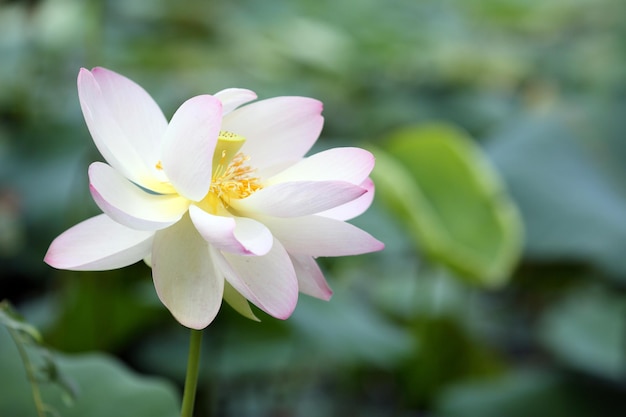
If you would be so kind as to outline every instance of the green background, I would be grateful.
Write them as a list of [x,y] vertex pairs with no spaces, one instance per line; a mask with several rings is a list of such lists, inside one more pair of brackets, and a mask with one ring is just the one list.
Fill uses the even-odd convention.
[[[376,153],[376,199],[370,210],[353,222],[386,243],[384,252],[348,258],[319,259],[335,295],[329,303],[301,296],[295,314],[284,323],[255,310],[262,323],[247,321],[225,306],[205,333],[196,416],[282,416],[573,417],[626,415],[626,19],[626,3],[620,0],[446,0],[143,1],[15,0],[0,3],[0,299],[8,299],[25,319],[39,329],[67,377],[88,388],[79,391],[74,408],[63,408],[53,390],[47,393],[61,415],[90,415],[114,405],[136,416],[155,414],[136,405],[163,401],[162,415],[175,415],[185,370],[188,336],[159,303],[145,264],[107,273],[55,271],[42,262],[51,240],[72,225],[99,212],[88,192],[87,166],[100,158],[82,118],[75,87],[79,67],[103,66],[125,75],[147,89],[169,117],[186,98],[231,87],[250,88],[262,98],[283,95],[311,96],[324,102],[325,129],[314,151],[340,146],[361,146]],[[34,415],[27,378],[10,337],[0,338],[0,387],[12,386],[19,395],[0,388],[0,416]],[[121,385],[104,381],[126,381],[132,402],[114,401]]]

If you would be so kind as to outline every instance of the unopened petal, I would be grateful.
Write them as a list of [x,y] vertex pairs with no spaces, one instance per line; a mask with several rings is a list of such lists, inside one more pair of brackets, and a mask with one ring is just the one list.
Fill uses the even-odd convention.
[[346,182],[334,181],[296,181],[294,182],[281,183],[264,188],[243,199],[230,201],[232,207],[242,212],[249,213],[256,213],[279,217],[295,217],[313,214],[333,208],[353,200],[359,197],[367,191],[363,188]]
[[327,301],[332,297],[332,292],[318,264],[311,256],[303,255],[290,254],[296,273],[300,292],[323,300]]
[[171,225],[178,221],[186,211],[189,205],[189,201],[177,195],[159,195],[148,193],[129,181],[107,164],[96,162],[89,167],[90,189],[94,200],[100,208],[114,220],[129,227],[140,230],[158,230]]
[[310,98],[300,97],[277,97],[256,102],[236,109],[224,117],[222,129],[244,136],[247,140],[242,148],[242,152],[251,157],[251,163],[260,169],[287,161],[296,161],[303,157],[311,148],[319,136],[323,125],[323,118],[321,114],[323,107],[321,102]]
[[175,113],[165,133],[161,165],[171,183],[179,194],[193,201],[200,201],[207,193],[211,183],[213,154],[220,130],[222,110],[221,103],[217,98],[207,95],[202,95],[187,100]]
[[344,221],[352,219],[364,213],[370,206],[374,198],[374,184],[372,180],[367,178],[360,186],[368,191],[358,198],[342,205],[326,211],[318,213],[318,215]]
[[233,288],[226,280],[224,285],[224,293],[223,297],[226,302],[236,311],[243,316],[254,321],[260,321],[254,313],[251,308],[247,299]]
[[346,147],[347,148],[335,148],[315,154],[304,159],[263,182],[268,185],[282,182],[303,180],[318,181],[343,181],[358,185],[362,183],[368,176],[374,167],[375,161],[374,156],[369,152],[363,149]]
[[196,228],[202,237],[213,246],[220,250],[241,255],[264,255],[270,251],[273,243],[273,238],[270,231],[261,223],[249,218],[220,216],[211,214],[196,206],[189,207],[190,216]]
[[259,218],[271,231],[274,236],[282,243],[289,253],[307,255],[315,257],[322,256],[328,257],[354,255],[378,251],[384,249],[384,244],[376,239],[366,232],[346,222],[320,216],[308,216],[296,218],[275,218],[263,217]]
[[186,215],[181,221],[169,228],[156,232],[152,252],[152,267],[154,284],[159,298],[177,320],[186,327],[197,329],[203,329],[211,323],[217,314],[221,305],[224,288],[224,279],[212,261],[206,241],[198,233],[189,219]]
[[274,241],[271,252],[263,256],[240,256],[233,254],[219,252],[212,248],[212,254],[228,282],[241,294],[258,307],[267,313],[279,319],[286,319],[291,315],[296,306],[298,295],[298,286],[296,274],[288,254],[279,242]]
[[222,102],[222,109],[224,115],[229,113],[238,107],[257,98],[256,93],[250,90],[238,88],[231,88],[222,90],[214,95],[216,97]]
[[56,238],[51,244],[45,256],[44,261],[51,266],[57,269],[95,271],[107,270],[121,268],[138,262],[149,253],[154,233],[147,231],[140,231],[129,228],[114,221],[104,214],[83,221],[72,227]]
[[78,90],[81,107],[88,127],[95,144],[102,155],[108,163],[129,179],[150,189],[155,175],[154,166],[158,161],[162,137],[167,127],[167,122],[159,107],[145,90],[131,80],[116,73],[102,68],[94,68],[91,72],[85,69],[80,70],[78,78]]

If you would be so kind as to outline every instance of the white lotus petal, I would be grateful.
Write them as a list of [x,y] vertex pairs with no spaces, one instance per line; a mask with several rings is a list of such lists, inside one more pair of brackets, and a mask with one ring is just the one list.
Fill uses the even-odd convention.
[[158,161],[162,137],[167,127],[167,122],[159,107],[145,90],[127,78],[103,68],[94,68],[91,72],[82,68],[77,79],[79,98],[84,117],[95,144],[102,155],[109,164],[129,179],[149,189],[157,182],[154,166]]
[[188,216],[184,216],[182,220],[169,228],[156,232],[152,252],[152,267],[154,284],[159,298],[177,320],[186,327],[197,329],[203,329],[211,323],[217,314],[221,305],[224,288],[224,281],[223,276],[216,268],[209,253],[208,244],[196,231]]
[[256,93],[250,90],[238,88],[228,88],[221,91],[213,95],[216,97],[222,102],[222,109],[224,115],[229,113],[241,105],[256,99],[257,97]]
[[202,237],[213,246],[220,250],[241,255],[264,255],[270,251],[273,243],[273,238],[269,230],[262,224],[250,218],[218,216],[209,213],[196,206],[191,206],[189,209],[190,216],[196,228]]
[[326,211],[318,213],[318,215],[344,221],[352,219],[360,215],[368,209],[373,201],[375,192],[374,182],[368,177],[360,186],[368,191],[358,198],[342,205]]
[[107,164],[96,162],[89,167],[90,189],[94,200],[101,209],[114,220],[133,229],[142,230],[158,230],[171,225],[178,221],[187,210],[190,202],[186,199],[177,195],[162,195],[150,194],[129,181]]
[[284,246],[290,254],[301,254],[315,257],[322,256],[332,257],[337,256],[354,255],[378,251],[384,249],[384,244],[373,237],[366,232],[346,222],[320,216],[310,216],[295,218],[272,218],[263,216],[257,219],[262,222],[270,229],[272,233]]
[[302,97],[277,97],[252,103],[236,109],[224,117],[222,125],[222,130],[232,131],[248,139],[240,151],[251,157],[251,164],[260,169],[287,161],[299,160],[308,152],[319,136],[323,125],[322,108],[322,103],[313,99]]
[[332,292],[318,264],[311,256],[303,255],[290,254],[295,271],[298,279],[299,291],[305,294],[327,301],[331,298]]
[[298,296],[298,286],[296,274],[288,254],[278,241],[274,241],[271,252],[263,256],[239,256],[234,254],[222,253],[211,247],[211,252],[216,263],[224,274],[225,278],[234,288],[251,302],[267,313],[279,319],[285,319],[289,317],[295,308]]
[[263,182],[268,185],[284,182],[305,180],[314,181],[342,181],[351,183],[357,185],[361,184],[368,176],[374,167],[375,160],[373,155],[369,152],[365,150],[357,148],[334,148],[313,155],[302,160],[274,176]]
[[138,231],[122,225],[114,221],[104,214],[86,220],[70,228],[55,239],[50,246],[43,261],[56,268],[70,270],[100,271],[121,268],[138,262],[149,253],[154,233],[147,231]]
[[207,193],[211,183],[213,154],[220,129],[221,121],[221,102],[213,96],[204,95],[192,98],[183,103],[174,115],[165,133],[161,163],[163,169],[169,180],[179,194],[193,201],[200,201]]
[[230,204],[235,209],[247,214],[256,213],[279,217],[293,217],[309,215],[333,208],[360,197],[366,190],[358,186],[346,182],[334,181],[297,181],[295,182],[281,183],[264,188],[243,199],[237,200],[231,200]]

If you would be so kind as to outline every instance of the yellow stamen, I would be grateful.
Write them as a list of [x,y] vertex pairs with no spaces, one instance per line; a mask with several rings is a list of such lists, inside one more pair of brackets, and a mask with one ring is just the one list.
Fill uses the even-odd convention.
[[214,172],[214,177],[209,192],[214,194],[219,198],[227,205],[231,199],[239,199],[247,197],[256,191],[262,188],[258,178],[253,176],[255,170],[249,166],[244,164],[251,158],[241,153],[237,153],[234,157],[224,172]]
[[219,135],[213,159],[213,169],[212,182],[208,194],[201,203],[204,208],[214,213],[218,212],[218,205],[221,204],[225,208],[229,207],[231,200],[245,198],[262,188],[259,178],[254,176],[255,169],[246,164],[250,158],[239,151],[246,139],[234,133],[222,131]]

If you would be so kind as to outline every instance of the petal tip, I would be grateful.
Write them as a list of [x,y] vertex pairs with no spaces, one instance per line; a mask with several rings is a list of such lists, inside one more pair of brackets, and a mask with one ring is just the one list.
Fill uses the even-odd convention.
[[288,319],[292,315],[295,310],[298,301],[299,295],[297,289],[294,293],[281,309],[277,309],[273,311],[271,315],[276,318],[280,320],[284,320]]
[[56,268],[53,254],[51,252],[52,247],[50,247],[44,256],[43,261],[48,265],[54,268]]
[[323,293],[319,299],[323,300],[324,301],[330,301],[333,295],[333,291],[329,289]]
[[196,321],[183,320],[179,319],[174,316],[177,321],[182,325],[188,328],[195,330],[202,330],[209,326],[214,319],[213,317],[210,321],[200,321],[196,322]]
[[191,314],[187,311],[182,313],[175,305],[168,305],[161,296],[162,295],[156,285],[157,294],[165,306],[170,312],[176,321],[177,321],[182,325],[188,328],[196,330],[202,330],[209,326],[215,319],[221,308],[221,302],[212,308],[206,310],[206,314]]
[[105,75],[119,75],[113,71],[112,71],[100,66],[95,66],[97,67],[92,68],[91,73],[95,75],[100,75],[98,74]]
[[286,320],[291,317],[295,309],[295,304],[292,309],[287,310],[283,312],[277,313],[273,313],[272,316],[277,319],[282,320]]
[[43,259],[46,264],[53,268],[63,270],[71,270],[74,265],[68,261],[69,256],[64,256],[63,251],[63,234],[52,241]]
[[83,67],[84,68],[80,68],[77,78],[77,84],[79,89],[79,93],[82,86],[89,80],[93,80],[93,74],[87,69]]

